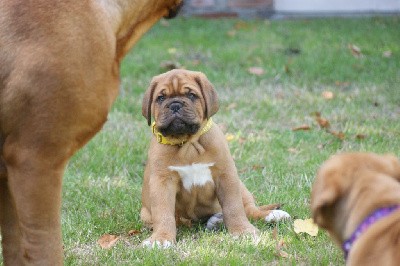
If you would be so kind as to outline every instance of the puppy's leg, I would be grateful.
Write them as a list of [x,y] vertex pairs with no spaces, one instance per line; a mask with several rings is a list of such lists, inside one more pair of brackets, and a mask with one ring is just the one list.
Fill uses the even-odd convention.
[[254,198],[252,195],[241,181],[241,192],[243,203],[247,217],[259,220],[263,219],[267,222],[276,222],[285,219],[290,218],[290,215],[286,212],[281,210],[277,210],[280,206],[280,204],[273,204],[261,206],[260,207],[256,206]]
[[4,179],[0,177],[0,224],[2,239],[2,245],[4,261],[5,265],[21,265],[22,263],[19,256],[20,239],[21,235],[19,230],[17,217],[8,188],[8,183],[4,175]]
[[258,230],[251,224],[247,218],[242,201],[240,197],[241,189],[241,183],[236,173],[234,166],[230,166],[218,179],[216,186],[217,196],[222,208],[224,222],[229,232],[234,235],[240,235],[245,233],[249,233],[254,235],[258,235]]
[[151,247],[160,247],[167,248],[174,244],[176,240],[176,230],[175,207],[177,188],[177,182],[170,176],[163,177],[154,175],[150,177],[150,187],[149,191],[150,195],[150,205],[151,213],[150,218],[153,228],[153,232],[150,238],[146,239],[143,243],[144,246]]

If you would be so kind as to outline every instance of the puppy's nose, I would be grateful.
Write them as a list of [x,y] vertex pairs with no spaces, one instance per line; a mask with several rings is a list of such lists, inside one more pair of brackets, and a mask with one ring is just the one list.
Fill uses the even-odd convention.
[[178,112],[183,106],[183,104],[179,102],[174,102],[170,104],[169,109],[174,113]]

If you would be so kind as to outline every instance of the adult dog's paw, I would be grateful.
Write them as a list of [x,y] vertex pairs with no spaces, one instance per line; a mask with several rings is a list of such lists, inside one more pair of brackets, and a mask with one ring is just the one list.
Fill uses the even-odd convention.
[[282,210],[271,210],[271,212],[265,217],[265,221],[269,223],[270,222],[277,222],[283,220],[290,219],[291,217],[288,213]]

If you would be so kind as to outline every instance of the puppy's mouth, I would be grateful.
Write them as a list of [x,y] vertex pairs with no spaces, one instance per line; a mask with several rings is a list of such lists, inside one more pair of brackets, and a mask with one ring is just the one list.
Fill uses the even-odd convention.
[[158,131],[164,136],[170,136],[189,135],[193,135],[197,133],[200,128],[200,124],[198,123],[194,123],[191,121],[187,121],[182,117],[176,115],[171,119],[167,119],[170,121],[164,121],[163,124],[158,127]]

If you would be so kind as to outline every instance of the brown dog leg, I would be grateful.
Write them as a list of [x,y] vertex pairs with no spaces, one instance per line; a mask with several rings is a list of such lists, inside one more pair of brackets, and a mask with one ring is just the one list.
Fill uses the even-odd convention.
[[[4,207],[8,211],[6,219],[9,219],[8,215],[11,215],[11,223],[2,230],[9,236],[7,241],[18,243],[20,248],[18,258],[25,265],[62,265],[63,259],[63,254],[61,242],[61,225],[60,221],[61,193],[62,174],[66,163],[66,156],[61,156],[65,159],[60,159],[60,154],[47,153],[42,150],[33,149],[22,144],[23,140],[14,142],[10,140],[4,144],[4,157],[6,162],[8,173],[8,179],[9,195],[2,199]],[[10,205],[15,206],[16,214],[19,220],[19,227],[16,231],[15,218],[15,213]],[[18,241],[14,232],[20,232],[21,236],[20,240]],[[54,151],[59,151],[62,155],[62,150],[55,147]],[[13,199],[13,203],[9,202],[10,198]],[[11,258],[16,254],[10,254]],[[15,252],[13,247],[11,253]]]
[[0,178],[0,224],[2,239],[3,256],[5,265],[21,265],[23,261],[19,260],[19,255],[20,237],[21,237],[16,214],[12,203],[7,181],[5,178]]
[[[216,187],[217,191],[217,196],[222,208],[223,215],[225,224],[229,232],[234,235],[240,235],[245,233],[249,233],[254,235],[258,235],[258,230],[251,224],[247,218],[242,201],[237,199],[241,192],[241,182],[237,176],[237,174],[233,172],[227,173],[226,171],[219,179]],[[232,167],[227,167],[227,169],[236,169],[233,165]]]
[[[154,175],[150,177],[150,182],[152,182],[152,186],[150,188],[150,208],[151,212],[150,217],[146,217],[152,222],[153,228],[153,233],[150,238],[144,241],[142,245],[149,247],[158,247],[167,248],[176,242],[176,231],[175,208],[177,189],[176,181],[168,176],[163,177]],[[145,206],[144,208],[148,210]]]

